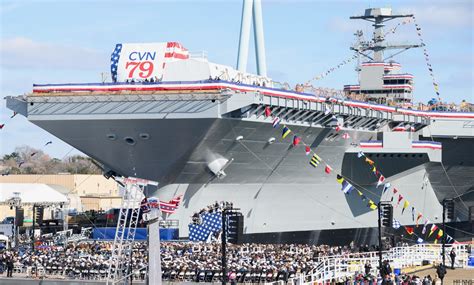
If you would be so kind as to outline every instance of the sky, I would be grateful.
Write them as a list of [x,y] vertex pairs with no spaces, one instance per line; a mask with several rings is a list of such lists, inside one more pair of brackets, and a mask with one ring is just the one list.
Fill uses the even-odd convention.
[[[236,67],[242,1],[116,1],[64,0],[60,1],[28,0],[16,1],[0,0],[0,124],[6,124],[0,132],[0,155],[11,153],[17,146],[26,145],[43,150],[53,157],[62,158],[66,154],[81,153],[57,138],[29,122],[19,114],[11,119],[12,112],[6,108],[5,96],[14,96],[31,92],[33,83],[100,82],[102,73],[110,73],[110,56],[116,43],[134,43],[178,41],[191,51],[206,51],[210,61]],[[372,34],[369,23],[359,20],[349,20],[350,16],[363,14],[365,7],[391,7],[395,13],[414,13],[420,26],[436,79],[440,87],[441,99],[451,102],[459,102],[464,99],[474,103],[473,45],[474,21],[474,1],[469,0],[433,1],[329,1],[272,1],[262,0],[264,32],[268,74],[273,80],[292,84],[303,83],[352,56],[349,47],[355,42],[354,31],[360,28],[368,38]],[[397,56],[396,60],[402,64],[404,71],[415,75],[415,101],[426,102],[435,95],[422,49],[412,49]],[[341,89],[344,84],[357,84],[357,76],[354,64],[349,64],[321,80],[313,82],[314,86]],[[413,24],[400,26],[395,35],[389,35],[387,41],[402,43],[420,43]],[[254,46],[251,41],[248,63],[248,71],[255,72]],[[395,20],[387,23],[387,30],[399,21]],[[53,141],[52,145],[44,146],[47,141]]]

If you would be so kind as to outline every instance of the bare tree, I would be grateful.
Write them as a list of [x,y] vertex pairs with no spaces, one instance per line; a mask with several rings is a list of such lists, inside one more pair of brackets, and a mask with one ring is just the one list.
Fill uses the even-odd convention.
[[67,157],[62,160],[52,158],[41,150],[26,146],[15,147],[15,151],[10,154],[4,155],[0,162],[0,169],[3,174],[49,174],[66,173],[64,172],[75,174],[101,174],[101,170],[97,166],[93,164],[91,158],[79,155]]

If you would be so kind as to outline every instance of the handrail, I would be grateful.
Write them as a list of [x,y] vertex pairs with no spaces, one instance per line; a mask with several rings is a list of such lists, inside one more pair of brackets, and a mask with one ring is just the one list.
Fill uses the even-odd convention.
[[[311,285],[317,282],[326,282],[330,280],[355,276],[357,274],[365,272],[365,264],[370,263],[372,268],[371,273],[377,276],[377,270],[379,259],[377,251],[372,252],[344,254],[319,258],[319,263],[310,271],[306,274],[296,276],[288,281],[291,284],[306,284]],[[403,268],[421,265],[424,260],[428,261],[432,263],[439,263],[442,259],[442,246],[435,244],[420,244],[412,246],[395,247],[383,252],[383,260],[389,260],[393,268],[401,269]],[[469,254],[467,251],[468,247],[466,244],[453,244],[446,247],[455,249],[457,253],[457,266],[466,268]],[[449,261],[449,250],[445,250],[445,256]],[[278,285],[274,281],[266,284],[271,284]]]

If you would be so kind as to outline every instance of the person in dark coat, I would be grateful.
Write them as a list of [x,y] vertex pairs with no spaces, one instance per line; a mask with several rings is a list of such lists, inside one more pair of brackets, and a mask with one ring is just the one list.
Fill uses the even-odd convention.
[[7,271],[7,277],[12,277],[13,270],[14,264],[13,265],[13,260],[10,256],[10,259],[9,257],[6,263]]
[[372,267],[369,261],[368,260],[364,267],[365,269],[365,275],[369,275],[372,268]]
[[391,278],[392,270],[388,260],[385,260],[383,264],[382,265],[381,272],[382,284],[391,284]]
[[441,279],[442,283],[445,276],[446,272],[446,270],[445,266],[441,263],[440,263],[437,268],[436,272],[438,276]]
[[454,248],[452,248],[449,255],[450,255],[451,261],[451,269],[454,269],[454,265],[456,256],[456,252],[455,252]]

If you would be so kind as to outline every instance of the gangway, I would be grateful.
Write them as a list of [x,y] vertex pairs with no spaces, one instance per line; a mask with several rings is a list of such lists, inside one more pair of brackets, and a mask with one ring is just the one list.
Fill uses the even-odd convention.
[[107,277],[107,285],[112,284],[126,284],[126,278],[129,274],[128,260],[131,258],[136,230],[139,220],[140,204],[144,197],[143,191],[146,185],[157,185],[156,182],[135,178],[117,178],[116,180],[126,186],[124,187],[120,186],[123,193],[123,197],[118,219],[114,241],[112,248],[112,254],[109,265]]
[[[378,252],[371,252],[347,254],[325,257],[320,258],[316,267],[307,274],[300,274],[288,281],[290,284],[311,285],[328,282],[334,279],[337,280],[341,278],[352,277],[358,274],[365,274],[365,266],[368,262],[372,267],[371,274],[377,277],[378,271]],[[435,244],[419,244],[417,245],[402,247],[396,247],[383,252],[383,259],[389,261],[393,269],[400,269],[422,265],[424,260],[432,264],[442,262],[442,246]],[[449,248],[454,248],[457,254],[455,267],[466,267],[467,265],[469,254],[467,250],[468,246],[464,244],[452,244]],[[445,253],[449,261],[449,249]],[[281,281],[277,281],[268,284],[274,283],[276,285]]]

